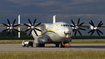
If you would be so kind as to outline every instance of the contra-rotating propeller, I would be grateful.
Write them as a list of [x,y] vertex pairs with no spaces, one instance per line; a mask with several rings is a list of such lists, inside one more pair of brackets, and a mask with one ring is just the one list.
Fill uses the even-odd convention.
[[6,26],[7,29],[3,30],[2,32],[8,31],[7,38],[9,36],[10,32],[12,32],[15,38],[15,34],[14,31],[21,32],[16,29],[13,28],[16,27],[20,25],[21,24],[14,25],[16,20],[15,18],[12,25],[11,23],[10,25],[10,22],[8,18],[7,19],[8,24],[2,23],[5,27]]
[[98,29],[99,26],[100,28],[103,24],[101,20],[97,26],[95,26],[92,20],[89,21],[92,21],[88,23],[91,25],[92,25],[92,27],[90,31],[87,33],[91,33],[92,36],[95,31],[96,31],[99,36],[100,36],[100,32],[102,34],[104,33],[102,32]]
[[[78,30],[78,33],[82,36],[81,32],[80,31],[81,29],[82,30],[86,31],[87,30],[79,27],[81,26],[85,23],[84,22],[80,23],[80,18],[79,18],[77,23],[76,25],[72,19],[71,20],[71,21],[73,25],[69,25],[73,28],[73,32],[75,32],[74,36],[76,36]],[[80,30],[79,30],[79,29],[80,29]]]
[[24,31],[26,32],[30,30],[29,35],[30,37],[32,30],[35,32],[36,36],[38,36],[37,32],[36,31],[36,30],[41,31],[41,30],[35,27],[39,26],[42,22],[39,23],[35,25],[37,19],[35,17],[34,23],[33,21],[33,25],[32,23],[28,17],[28,22],[29,20],[30,25],[23,23],[24,25],[28,27],[28,29]]

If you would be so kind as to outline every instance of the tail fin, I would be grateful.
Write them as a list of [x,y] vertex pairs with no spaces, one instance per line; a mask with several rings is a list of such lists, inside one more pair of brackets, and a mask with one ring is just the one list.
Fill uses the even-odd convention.
[[53,23],[57,22],[56,21],[56,15],[54,15],[53,18]]
[[[20,15],[18,15],[18,24],[20,24]],[[18,32],[18,38],[20,38],[20,32]],[[18,31],[20,31],[20,28],[18,28]]]

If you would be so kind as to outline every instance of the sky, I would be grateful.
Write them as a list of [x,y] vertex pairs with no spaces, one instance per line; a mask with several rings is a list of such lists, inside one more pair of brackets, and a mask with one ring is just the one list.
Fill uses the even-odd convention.
[[34,21],[35,18],[37,18],[37,22],[48,23],[52,23],[53,15],[56,15],[56,21],[59,21],[57,22],[61,21],[69,23],[71,23],[71,18],[76,24],[79,17],[81,20],[81,22],[85,22],[85,24],[89,24],[87,23],[91,20],[94,20],[92,21],[96,24],[94,25],[98,25],[98,23],[102,20],[104,24],[105,22],[105,0],[1,0],[0,3],[0,24],[3,23],[7,23],[7,20],[5,19],[9,18],[10,22],[12,23],[15,18],[17,19],[17,16],[20,15],[21,15],[21,23],[28,23],[28,18],[32,21]]

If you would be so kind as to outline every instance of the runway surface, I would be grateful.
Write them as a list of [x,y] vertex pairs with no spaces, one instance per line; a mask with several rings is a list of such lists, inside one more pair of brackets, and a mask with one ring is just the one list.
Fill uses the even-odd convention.
[[55,47],[55,45],[53,44],[46,44],[45,47],[35,47],[35,44],[34,47],[22,47],[21,44],[0,44],[0,52],[67,52],[80,51],[105,51],[105,44],[70,44],[72,45],[68,48],[63,48]]

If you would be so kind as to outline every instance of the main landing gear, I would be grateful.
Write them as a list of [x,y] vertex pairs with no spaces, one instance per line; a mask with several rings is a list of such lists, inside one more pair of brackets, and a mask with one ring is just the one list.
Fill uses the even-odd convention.
[[45,47],[45,44],[36,44],[36,47]]

